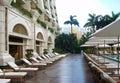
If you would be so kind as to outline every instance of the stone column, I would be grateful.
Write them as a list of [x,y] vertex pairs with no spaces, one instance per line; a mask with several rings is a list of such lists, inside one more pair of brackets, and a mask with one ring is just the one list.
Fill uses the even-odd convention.
[[1,37],[0,42],[0,53],[5,51],[6,48],[4,47],[6,47],[5,42],[5,8],[2,6],[0,6],[0,16],[1,14],[0,19],[0,39]]
[[7,26],[7,15],[8,11],[6,7],[5,9],[5,7],[0,5],[0,16],[1,14],[0,19],[0,39],[1,37],[0,42],[0,66],[7,65],[5,64],[9,61],[14,61],[14,59],[8,52],[8,33],[7,29],[8,31]]

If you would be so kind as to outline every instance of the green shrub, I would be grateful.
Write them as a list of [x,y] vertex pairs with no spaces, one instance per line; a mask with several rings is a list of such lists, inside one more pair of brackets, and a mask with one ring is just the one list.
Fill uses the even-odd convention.
[[55,52],[62,54],[66,53],[68,52],[58,48],[55,48],[54,51]]
[[53,28],[49,27],[48,26],[48,31],[49,29],[52,34],[54,32]]
[[22,14],[27,16],[31,18],[33,17],[31,13],[32,12],[30,12],[26,9],[21,6],[20,4],[16,3],[13,1],[11,2],[11,6],[12,6],[20,11]]
[[41,25],[42,27],[46,29],[46,24],[42,21],[39,19],[37,19],[37,23]]
[[40,15],[41,13],[42,15],[42,10],[37,6],[36,5],[36,9]]
[[48,54],[48,50],[46,49],[45,48],[43,54]]
[[26,49],[26,54],[25,54],[27,58],[29,58],[33,56],[32,51],[33,53],[33,49]]

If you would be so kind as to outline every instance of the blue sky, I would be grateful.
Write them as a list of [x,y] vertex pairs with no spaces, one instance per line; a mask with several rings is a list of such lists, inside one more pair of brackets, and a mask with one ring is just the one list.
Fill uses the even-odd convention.
[[89,18],[88,14],[90,13],[92,14],[94,13],[98,15],[100,14],[103,15],[107,14],[111,15],[111,11],[115,11],[113,12],[116,13],[120,12],[120,7],[119,3],[120,5],[120,0],[56,0],[56,4],[58,16],[59,23],[60,27],[64,27],[67,25],[62,24],[65,22],[63,21],[69,20],[69,16],[72,15],[76,15],[77,17],[75,18],[79,21],[81,29],[85,23],[86,23],[88,18]]

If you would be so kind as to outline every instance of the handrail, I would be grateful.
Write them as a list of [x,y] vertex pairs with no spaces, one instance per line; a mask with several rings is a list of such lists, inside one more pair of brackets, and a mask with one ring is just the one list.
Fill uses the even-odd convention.
[[[90,58],[92,57],[90,57],[85,53],[82,54],[87,58],[88,62],[90,65],[92,69],[95,73],[96,74],[98,75],[99,72],[99,77],[96,76],[97,80],[100,76],[101,79],[98,79],[105,82],[106,83],[118,83],[116,81],[111,78],[113,77],[111,77],[101,69],[99,68],[99,64],[97,63],[92,59]],[[99,82],[98,81],[98,83],[99,83]]]

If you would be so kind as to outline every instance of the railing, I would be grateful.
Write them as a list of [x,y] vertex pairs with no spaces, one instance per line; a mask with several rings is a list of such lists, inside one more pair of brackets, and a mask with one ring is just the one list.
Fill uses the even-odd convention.
[[85,53],[83,53],[88,62],[88,64],[90,67],[94,75],[95,82],[98,83],[118,83],[113,79],[111,78],[113,77],[111,77],[101,69],[99,68],[99,64],[98,64],[93,60]]

